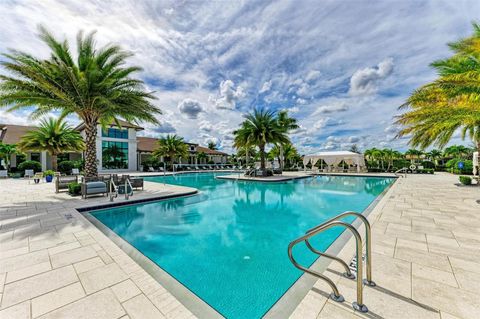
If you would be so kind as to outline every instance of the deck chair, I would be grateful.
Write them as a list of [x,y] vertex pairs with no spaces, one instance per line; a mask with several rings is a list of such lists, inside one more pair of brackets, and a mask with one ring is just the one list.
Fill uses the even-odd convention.
[[0,170],[0,178],[8,178],[8,174],[7,170]]
[[79,175],[80,173],[78,168],[72,168],[72,175]]

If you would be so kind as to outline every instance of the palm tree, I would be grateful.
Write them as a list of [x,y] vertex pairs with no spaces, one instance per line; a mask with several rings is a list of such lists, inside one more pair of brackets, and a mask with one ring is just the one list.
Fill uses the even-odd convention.
[[438,165],[438,158],[439,160],[442,156],[442,152],[440,150],[436,149],[432,149],[427,153],[426,154],[430,161],[432,161],[436,164],[434,165]]
[[176,135],[168,135],[159,139],[157,143],[158,145],[154,151],[152,155],[157,158],[162,157],[167,157],[169,160],[172,167],[176,158],[187,157],[189,153],[187,144],[185,143],[183,138]]
[[85,36],[81,30],[77,36],[77,55],[75,59],[71,54],[68,41],[57,40],[45,27],[40,27],[40,39],[50,48],[51,54],[48,59],[40,59],[26,53],[13,50],[4,55],[7,59],[0,62],[9,75],[0,75],[0,106],[8,106],[10,111],[32,106],[36,107],[31,116],[37,118],[52,111],[60,111],[62,118],[69,114],[75,114],[84,122],[86,146],[85,153],[85,174],[90,177],[98,175],[96,152],[97,124],[109,125],[114,121],[119,127],[118,118],[133,122],[142,121],[158,123],[155,114],[160,114],[160,110],[150,102],[154,98],[153,94],[144,90],[142,81],[132,78],[132,74],[142,69],[136,66],[125,66],[126,59],[133,54],[123,50],[119,46],[111,44],[97,49],[93,32]]
[[207,154],[203,152],[199,152],[197,155],[197,159],[199,163],[202,163],[202,161],[207,159]]
[[23,151],[46,151],[51,155],[52,161],[52,168],[55,172],[57,169],[57,158],[58,154],[66,152],[76,152],[84,150],[85,144],[82,137],[79,132],[71,127],[61,118],[57,119],[53,118],[49,118],[41,121],[40,126],[34,130],[26,132],[18,144],[18,148]]
[[255,109],[252,113],[244,115],[245,119],[241,126],[241,128],[234,132],[235,138],[234,143],[235,145],[246,146],[254,145],[258,147],[260,153],[261,167],[262,172],[265,176],[267,173],[265,169],[265,149],[266,145],[271,144],[288,143],[289,139],[284,128],[280,126],[277,120],[275,112],[271,111]]
[[467,134],[474,142],[480,151],[480,80],[480,24],[473,23],[474,32],[472,36],[449,44],[450,49],[455,53],[452,57],[434,62],[430,65],[438,72],[438,79],[416,90],[400,108],[410,110],[398,117],[396,123],[406,126],[397,136],[412,134],[410,142],[412,146],[419,146],[423,149],[433,144],[441,148],[446,145],[457,130],[461,130],[463,139]]
[[[291,131],[299,128],[299,124],[298,126],[297,121],[295,118],[289,117],[288,112],[289,111],[283,110],[278,113],[277,118],[278,125],[287,133]],[[284,146],[281,142],[279,145],[279,157],[278,155],[280,168],[282,171],[284,167]]]
[[207,147],[211,150],[217,150],[217,144],[212,141],[211,141],[207,143],[209,144],[208,145]]
[[6,168],[8,171],[10,168],[10,160],[12,155],[14,154],[18,154],[20,152],[15,144],[5,144],[1,142],[0,143],[0,157],[3,157],[5,162]]
[[410,159],[412,163],[416,160],[420,159],[424,152],[419,150],[414,149],[410,149],[406,151],[405,154]]

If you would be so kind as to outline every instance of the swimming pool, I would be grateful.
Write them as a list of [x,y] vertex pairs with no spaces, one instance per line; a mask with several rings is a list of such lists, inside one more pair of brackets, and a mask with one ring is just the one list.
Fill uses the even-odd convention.
[[[94,217],[129,243],[221,314],[228,318],[258,318],[265,314],[303,273],[293,267],[288,258],[287,251],[288,243],[312,227],[346,210],[363,211],[393,182],[392,178],[334,176],[319,176],[282,183],[267,183],[216,179],[212,172],[161,177],[147,177],[148,181],[188,186],[198,188],[201,193],[193,196],[106,209],[90,212]],[[341,233],[341,229],[333,228],[316,237],[313,243],[322,250],[326,250]],[[294,251],[298,261],[311,266],[316,257],[303,246]]]

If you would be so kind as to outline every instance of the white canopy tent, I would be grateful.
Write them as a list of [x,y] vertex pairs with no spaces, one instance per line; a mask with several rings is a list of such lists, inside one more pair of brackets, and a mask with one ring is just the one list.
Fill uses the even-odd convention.
[[311,163],[312,167],[316,164],[318,160],[323,160],[327,165],[332,166],[336,166],[343,161],[349,165],[356,165],[357,169],[357,173],[361,171],[361,169],[365,167],[364,155],[348,151],[332,151],[330,152],[321,152],[314,154],[304,156],[303,163],[305,168],[308,163]]
[[480,175],[480,165],[479,160],[480,162],[480,156],[479,152],[474,152],[473,155],[473,175]]

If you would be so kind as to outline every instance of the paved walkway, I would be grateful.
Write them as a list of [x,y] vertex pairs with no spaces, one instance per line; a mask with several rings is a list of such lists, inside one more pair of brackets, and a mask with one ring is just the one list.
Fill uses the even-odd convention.
[[[143,318],[194,318],[193,314],[177,300],[109,239],[74,209],[80,206],[108,203],[108,199],[99,197],[86,200],[54,193],[52,184],[30,184],[25,180],[0,180],[0,318]],[[371,311],[365,315],[354,313],[349,304],[355,299],[355,282],[340,277],[334,272],[342,270],[333,266],[325,272],[337,281],[341,292],[347,301],[340,305],[325,298],[331,290],[319,280],[293,313],[292,318],[356,318],[360,316],[371,318],[478,318],[480,311],[480,205],[476,202],[480,197],[480,188],[455,186],[458,177],[443,174],[431,176],[414,175],[398,181],[368,218],[373,222],[373,258],[374,262],[373,277],[379,287],[365,289],[365,303]],[[186,188],[146,182],[146,190],[135,194],[134,199],[192,191]],[[340,255],[348,259],[353,256],[353,245],[347,245]]]
[[[193,318],[193,314],[177,300],[109,239],[73,208],[109,203],[107,197],[94,197],[84,200],[77,197],[73,198],[65,193],[54,194],[54,184],[48,183],[35,184],[24,180],[0,180],[0,317],[4,319],[45,318],[89,318],[116,318]],[[145,182],[145,191],[136,192],[131,200],[144,198],[165,196],[190,192],[194,189],[189,188]],[[125,201],[120,195],[116,202]]]
[[[443,174],[433,175],[410,175],[405,179],[401,178],[369,216],[369,220],[373,223],[373,279],[377,284],[376,288],[364,287],[364,302],[370,310],[366,315],[352,311],[351,302],[355,300],[356,285],[354,281],[336,275],[343,270],[331,264],[325,274],[337,281],[340,292],[347,301],[340,304],[326,298],[331,289],[322,281],[318,281],[290,318],[423,318],[452,319],[456,318],[475,319],[480,318],[480,203],[480,187],[464,187],[455,185],[458,181],[458,176]],[[353,242],[349,242],[340,254],[349,261],[353,256]]]

